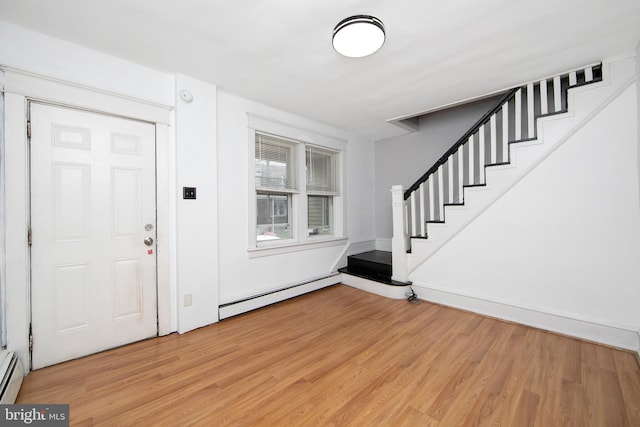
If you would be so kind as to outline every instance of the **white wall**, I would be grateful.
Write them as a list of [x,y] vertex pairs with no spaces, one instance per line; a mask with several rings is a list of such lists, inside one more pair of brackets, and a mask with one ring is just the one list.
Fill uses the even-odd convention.
[[638,350],[637,332],[640,328],[640,262],[640,202],[638,154],[638,93],[634,83],[555,152],[412,274],[410,278],[420,290],[421,297],[436,300],[582,337]]
[[[638,120],[638,143],[639,147],[638,152],[638,167],[640,171],[640,83],[637,86]],[[640,41],[637,46],[635,51],[636,63],[636,76],[640,76]],[[640,189],[640,181],[639,183],[639,191]],[[640,180],[640,173],[639,178]],[[640,305],[639,308],[640,310]],[[640,335],[640,330],[639,333]]]
[[0,64],[46,76],[154,102],[166,105],[173,105],[174,101],[173,87],[174,77],[170,74],[165,73],[57,39],[12,25],[0,20]]
[[[177,175],[177,229],[176,234],[178,327],[180,333],[218,321],[218,196],[216,106],[216,86],[182,75],[176,75],[176,139],[177,143],[175,160]],[[182,187],[196,187],[196,200],[183,200],[182,195]],[[178,96],[184,89],[192,95],[192,100],[187,102]],[[185,306],[185,295],[191,295],[191,305]]]
[[[373,144],[369,141],[357,138],[343,131],[220,91],[218,91],[218,104],[219,208],[219,238],[220,302],[224,304],[278,289],[312,279],[325,276],[333,271],[347,244],[374,240],[373,188]],[[254,200],[248,193],[250,172],[249,167],[251,159],[247,112],[313,132],[349,141],[346,148],[346,189],[345,193],[346,215],[345,231],[350,242],[339,245],[308,250],[302,247],[290,253],[257,257],[250,257],[248,250],[249,235],[249,203]]]
[[391,189],[392,185],[403,185],[406,189],[417,180],[478,120],[490,109],[494,106],[497,101],[495,97],[431,113],[420,118],[417,132],[378,141],[375,144],[375,188],[376,232],[378,239],[390,239],[392,235]]

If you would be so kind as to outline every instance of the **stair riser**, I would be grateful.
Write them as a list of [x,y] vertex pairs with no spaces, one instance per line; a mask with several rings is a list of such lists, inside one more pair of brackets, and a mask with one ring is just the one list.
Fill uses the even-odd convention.
[[348,268],[365,272],[371,273],[382,276],[391,276],[392,272],[391,264],[389,265],[373,262],[350,257],[348,260]]

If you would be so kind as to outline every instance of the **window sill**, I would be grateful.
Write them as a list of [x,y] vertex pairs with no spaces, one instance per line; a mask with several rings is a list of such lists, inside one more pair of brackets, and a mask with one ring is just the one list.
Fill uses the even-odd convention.
[[344,244],[349,240],[346,238],[336,238],[332,237],[330,238],[314,239],[303,242],[287,243],[260,247],[256,247],[247,249],[249,258],[255,258],[289,253],[342,245]]

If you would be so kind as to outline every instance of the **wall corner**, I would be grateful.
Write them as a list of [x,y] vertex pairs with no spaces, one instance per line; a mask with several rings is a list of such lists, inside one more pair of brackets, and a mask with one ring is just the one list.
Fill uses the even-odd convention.
[[[176,74],[176,164],[176,256],[178,332],[183,333],[218,321],[219,290],[218,261],[218,190],[217,131],[217,86],[184,75]],[[183,199],[183,186],[196,188],[195,199]]]

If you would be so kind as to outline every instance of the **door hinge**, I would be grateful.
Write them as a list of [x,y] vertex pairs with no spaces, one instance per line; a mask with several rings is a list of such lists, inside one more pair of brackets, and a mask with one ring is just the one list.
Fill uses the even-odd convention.
[[30,140],[31,136],[31,122],[29,121],[27,121],[27,136]]
[[33,350],[33,336],[32,329],[32,325],[30,322],[29,327],[29,353],[31,354]]
[[32,244],[32,229],[30,228],[29,227],[27,235],[28,245],[31,246]]

